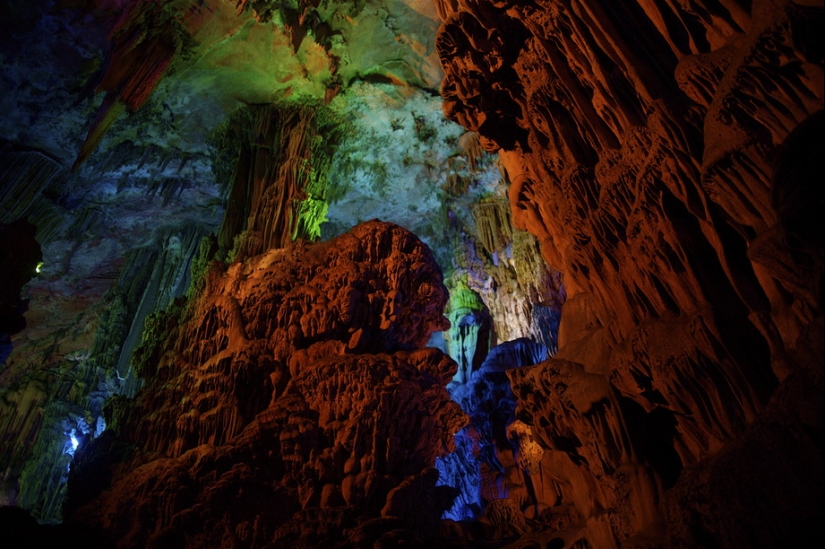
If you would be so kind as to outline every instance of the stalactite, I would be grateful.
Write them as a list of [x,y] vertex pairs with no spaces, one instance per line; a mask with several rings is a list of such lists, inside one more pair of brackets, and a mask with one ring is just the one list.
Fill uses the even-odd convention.
[[505,200],[489,199],[473,204],[472,211],[476,226],[477,235],[485,250],[491,255],[498,252],[512,240],[513,231],[510,219],[509,206]]
[[320,239],[320,226],[325,220],[328,201],[336,193],[328,182],[330,162],[328,149],[318,146],[316,135],[318,128],[316,117],[317,109],[313,107],[286,107],[269,106],[252,108],[235,116],[232,122],[223,129],[224,137],[215,140],[227,150],[237,149],[239,155],[225,220],[219,235],[219,245],[232,258],[251,256],[272,248],[282,248],[298,238]]
[[467,161],[470,172],[475,172],[479,167],[480,162],[486,152],[484,150],[478,133],[470,131],[463,134],[458,141],[458,145],[461,149]]
[[261,221],[253,214],[255,221],[249,224],[252,230],[260,229],[263,233],[263,241],[260,248],[245,250],[250,255],[256,255],[262,251],[275,247],[284,247],[290,243],[297,232],[299,221],[297,202],[306,198],[304,191],[309,179],[306,164],[311,161],[312,127],[315,111],[308,109],[300,109],[287,114],[280,125],[281,134],[278,140],[279,150],[273,152],[278,158],[273,179],[264,193],[264,200],[260,212]]
[[539,251],[537,241],[534,236],[525,231],[513,230],[512,249],[512,257],[513,263],[519,283],[532,290],[530,293],[535,294],[547,275],[548,268]]
[[130,367],[133,350],[140,341],[145,320],[148,316],[165,308],[176,298],[184,296],[190,285],[190,265],[201,244],[201,239],[205,237],[205,228],[197,226],[187,226],[181,229],[170,229],[156,236],[155,245],[134,251],[121,272],[116,291],[132,294],[129,304],[129,315],[132,319],[128,334],[123,341],[115,368],[118,376],[125,381],[122,394],[133,396],[140,384]]
[[112,47],[105,70],[96,89],[97,93],[105,92],[105,96],[73,165],[74,171],[91,155],[111,127],[124,111],[135,112],[141,108],[166,73],[175,58],[191,40],[183,29],[181,20],[183,15],[175,13],[175,7],[151,0],[139,0],[125,8],[109,37]]
[[[467,179],[456,173],[451,173],[447,178],[444,189],[450,197],[459,197],[463,195],[467,192],[469,184]],[[449,220],[446,219],[445,226],[449,226]]]

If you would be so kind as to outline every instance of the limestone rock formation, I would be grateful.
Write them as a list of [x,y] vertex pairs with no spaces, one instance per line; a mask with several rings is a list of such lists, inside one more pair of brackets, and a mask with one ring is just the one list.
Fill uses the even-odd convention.
[[214,261],[203,276],[200,292],[153,318],[135,360],[136,373],[147,383],[132,399],[115,399],[108,412],[109,432],[85,445],[71,467],[66,517],[69,524],[81,524],[121,547],[221,547],[229,543],[257,547],[364,547],[382,538],[412,542],[434,535],[441,513],[451,505],[452,488],[436,485],[435,459],[453,447],[453,436],[467,420],[444,388],[455,372],[455,363],[438,350],[421,348],[433,331],[445,328],[443,310],[447,295],[431,253],[413,234],[396,226],[372,220],[325,244],[298,243],[224,266]]
[[[478,518],[484,526],[483,534],[471,536],[478,542],[486,537],[507,538],[515,533],[507,529],[497,529],[489,521],[489,505],[502,505],[498,500],[511,500],[511,507],[517,511],[518,534],[525,533],[523,508],[531,520],[536,518],[536,504],[524,475],[533,468],[524,464],[530,460],[527,456],[534,448],[524,452],[524,437],[514,433],[513,413],[517,402],[506,373],[510,370],[539,363],[547,359],[547,348],[523,337],[495,346],[480,366],[473,371],[470,379],[462,383],[451,383],[448,387],[452,397],[470,417],[469,424],[455,435],[457,451],[435,462],[440,474],[439,483],[457,488],[459,493],[446,517],[452,520],[468,522]],[[532,513],[529,509],[531,500],[534,505]]]
[[[558,354],[547,363],[511,371],[517,418],[543,452],[535,452],[534,498],[547,510],[523,541],[557,540],[565,546],[767,547],[808,543],[822,534],[821,496],[823,488],[821,411],[823,387],[822,232],[803,203],[822,204],[821,186],[812,182],[821,160],[812,153],[822,143],[823,55],[810,29],[823,22],[823,3],[774,0],[675,3],[538,0],[530,2],[444,0],[436,2],[443,21],[436,43],[445,71],[442,93],[446,115],[480,134],[486,149],[498,152],[510,182],[509,193],[515,226],[537,236],[546,262],[563,273],[568,297],[562,311]],[[572,509],[572,520],[554,521],[563,508]],[[754,497],[766,503],[751,507]]]
[[[26,286],[28,328],[11,338],[14,349],[0,375],[0,505],[21,505],[42,522],[59,522],[66,475],[78,433],[97,433],[103,400],[118,393],[130,397],[141,383],[128,365],[148,315],[186,293],[190,263],[203,236],[215,232],[228,209],[235,218],[216,239],[249,254],[302,237],[328,239],[373,216],[392,221],[415,232],[433,248],[441,265],[451,267],[451,237],[465,229],[459,224],[443,232],[441,188],[448,176],[462,177],[471,187],[462,200],[468,202],[497,184],[499,173],[490,156],[475,151],[470,172],[461,136],[465,129],[443,118],[437,89],[441,74],[433,40],[438,19],[430,2],[253,2],[242,6],[234,0],[156,2],[152,0],[11,0],[0,7],[0,224],[26,218],[37,225],[44,258],[42,273]],[[116,98],[121,88],[131,98],[115,121],[117,106],[105,112],[104,100]],[[107,132],[89,130],[101,116],[112,122]],[[92,154],[71,172],[79,152]],[[228,133],[239,139],[226,147]]]

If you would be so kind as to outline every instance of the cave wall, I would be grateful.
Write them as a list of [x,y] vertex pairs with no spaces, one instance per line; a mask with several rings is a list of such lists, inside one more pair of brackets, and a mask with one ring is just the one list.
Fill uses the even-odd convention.
[[[561,541],[600,547],[644,545],[645,540],[667,540],[669,546],[767,546],[808,542],[821,522],[822,458],[822,232],[805,204],[822,204],[822,192],[813,179],[822,166],[812,153],[820,145],[823,98],[822,48],[812,30],[822,23],[822,2],[599,2],[595,1],[478,2],[436,1],[443,22],[436,43],[446,73],[442,89],[446,116],[479,133],[486,149],[498,152],[510,182],[509,193],[515,227],[537,235],[546,263],[563,273],[568,298],[563,307],[556,358],[509,373],[519,403],[515,413],[544,452],[533,476],[535,501],[545,506],[547,521],[572,506],[574,519],[557,534]],[[801,160],[788,176],[787,153]]]
[[[96,432],[104,399],[116,393],[133,394],[139,384],[129,368],[132,350],[139,343],[146,314],[165,308],[172,298],[184,295],[189,285],[189,263],[204,235],[213,231],[218,219],[214,202],[218,194],[214,181],[203,181],[198,160],[192,159],[189,168],[160,166],[160,158],[129,158],[129,153],[109,151],[106,170],[97,161],[71,175],[68,164],[42,150],[4,142],[0,154],[0,223],[30,223],[31,235],[4,233],[5,281],[20,261],[32,261],[25,278],[25,328],[10,337],[11,352],[0,366],[0,439],[3,449],[0,459],[0,501],[5,505],[23,505],[41,521],[59,521],[69,464],[74,449],[72,439],[79,443]],[[42,247],[42,256],[35,258],[25,251],[30,239]],[[4,308],[4,321],[12,318]]]

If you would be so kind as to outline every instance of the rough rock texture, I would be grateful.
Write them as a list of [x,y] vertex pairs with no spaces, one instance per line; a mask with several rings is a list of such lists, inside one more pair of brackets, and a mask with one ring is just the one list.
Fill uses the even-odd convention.
[[147,382],[134,398],[113,401],[107,417],[111,430],[80,450],[70,473],[66,520],[89,528],[121,547],[219,547],[238,543],[246,547],[363,547],[381,537],[412,541],[434,535],[440,514],[452,503],[452,488],[436,486],[435,458],[453,447],[453,434],[462,427],[466,417],[443,389],[455,372],[455,363],[437,349],[421,349],[431,332],[446,327],[442,313],[447,294],[429,250],[408,230],[373,220],[325,244],[297,244],[231,264],[213,263],[202,279],[199,292],[152,319],[135,359],[136,372]]
[[[312,159],[311,150],[316,131],[314,122],[315,108],[281,109],[268,106],[242,111],[229,125],[226,134],[233,130],[239,135],[224,139],[236,142],[238,151],[234,176],[223,225],[218,236],[218,247],[230,251],[230,256],[249,257],[273,248],[282,248],[297,238],[318,238],[321,234],[310,234],[306,227],[302,226],[301,205],[306,203],[308,183],[314,179],[326,181],[326,174],[317,174],[312,165],[328,159]],[[309,222],[319,223],[321,218]]]
[[436,2],[443,23],[436,44],[446,73],[442,89],[446,115],[480,134],[487,150],[498,151],[510,181],[509,193],[515,226],[537,235],[546,262],[563,273],[567,291],[555,360],[509,373],[519,404],[515,414],[543,452],[532,477],[534,499],[545,511],[522,542],[557,539],[566,546],[768,547],[809,543],[822,535],[823,237],[810,205],[822,203],[821,186],[813,181],[821,163],[823,88],[823,52],[815,30],[823,21],[822,3],[774,0],[706,2],[612,2],[592,0],[541,0],[530,2],[448,0]]
[[[456,434],[456,451],[436,462],[440,474],[439,483],[459,488],[459,494],[445,517],[456,521],[480,518],[485,527],[476,539],[509,537],[514,533],[506,529],[497,529],[489,521],[489,506],[502,499],[510,499],[518,512],[530,498],[523,476],[528,467],[522,467],[522,456],[516,456],[516,450],[522,445],[513,443],[508,427],[513,423],[513,413],[516,403],[506,371],[541,362],[547,358],[547,348],[528,339],[518,339],[495,346],[483,362],[465,383],[448,385],[452,397],[470,417],[469,425]],[[522,534],[524,519],[522,515],[520,519]],[[528,511],[529,518],[536,518]]]
[[[207,151],[184,145],[158,103],[149,101],[133,125],[115,125],[108,142],[73,174],[70,170],[97,105],[84,100],[95,83],[113,23],[111,13],[77,11],[80,2],[10,1],[0,6],[0,103],[0,224],[24,219],[35,225],[43,253],[41,272],[23,289],[28,301],[27,328],[11,338],[14,349],[0,372],[0,503],[25,505],[39,521],[59,521],[73,434],[89,428],[94,433],[104,399],[131,384],[119,381],[118,372],[128,379],[128,362],[147,313],[166,306],[165,299],[184,293],[188,284],[188,260],[203,234],[213,231],[220,221],[222,196],[212,174]],[[153,146],[141,148],[143,139]]]
[[[0,456],[0,502],[25,505],[41,521],[58,521],[72,449],[71,437],[79,431],[96,432],[104,399],[115,393],[133,394],[136,382],[128,367],[132,350],[139,340],[146,315],[165,307],[173,297],[183,296],[189,284],[189,261],[198,248],[201,237],[218,225],[217,186],[203,177],[204,164],[193,159],[188,168],[159,166],[155,158],[129,158],[132,147],[123,147],[101,163],[89,162],[76,174],[69,174],[69,164],[42,151],[4,143],[0,148],[0,221],[29,220],[38,229],[32,234],[42,246],[42,258],[31,261],[24,292],[28,305],[26,328],[10,338],[14,349],[0,369],[0,438],[4,450]],[[8,264],[25,259],[26,238],[10,234],[2,240],[12,254]],[[43,265],[35,272],[39,259]]]
[[[174,117],[192,115],[189,128],[181,131],[183,145],[206,136],[192,129],[214,123],[216,111],[230,112],[242,104],[267,104],[287,99],[289,103],[329,101],[354,80],[373,79],[407,85],[436,86],[441,76],[431,40],[437,19],[431,5],[421,2],[381,2],[368,6],[354,2],[253,2],[226,0],[156,2],[152,0],[137,0],[118,2],[87,0],[60,6],[65,10],[79,10],[80,16],[108,22],[109,53],[98,73],[85,85],[84,94],[105,93],[75,162],[75,168],[88,158],[121,115],[141,110],[156,90],[174,98],[163,110]],[[191,95],[198,95],[201,101],[191,102]]]

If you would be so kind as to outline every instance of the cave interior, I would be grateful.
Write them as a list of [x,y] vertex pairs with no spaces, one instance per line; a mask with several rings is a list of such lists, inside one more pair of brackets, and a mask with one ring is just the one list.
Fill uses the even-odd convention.
[[3,547],[294,549],[416,548],[613,549],[820,547],[825,540],[823,252],[824,1],[820,0],[10,0],[0,4],[0,525]]

